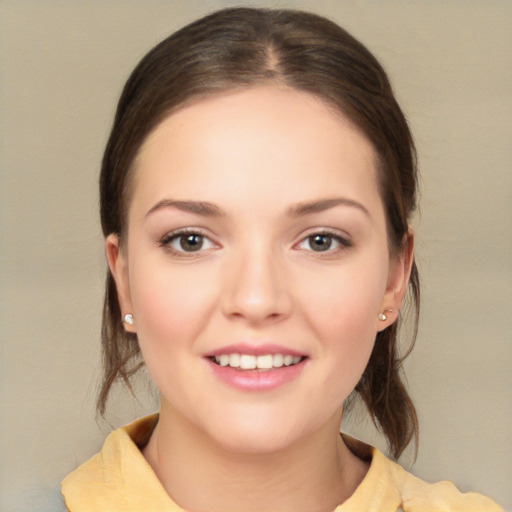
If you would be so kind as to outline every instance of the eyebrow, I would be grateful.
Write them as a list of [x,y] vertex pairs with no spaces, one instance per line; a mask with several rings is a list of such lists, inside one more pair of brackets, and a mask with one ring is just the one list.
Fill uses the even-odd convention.
[[182,211],[208,217],[220,217],[226,214],[217,206],[211,203],[203,201],[193,201],[181,200],[163,199],[154,205],[146,214],[147,217],[156,211],[166,208],[175,208]]
[[[358,209],[370,217],[369,211],[361,203],[347,198],[339,197],[335,197],[299,203],[288,208],[286,213],[292,217],[299,217],[321,212],[339,206],[346,206],[353,207]],[[225,212],[213,203],[202,201],[197,201],[162,199],[151,208],[146,214],[147,217],[156,211],[167,208],[175,208],[185,212],[208,217],[220,217],[225,216]]]
[[347,206],[357,208],[369,217],[371,217],[367,208],[358,202],[347,198],[339,197],[334,197],[306,202],[302,202],[292,206],[288,210],[288,214],[293,217],[304,216],[325,211],[326,210],[339,206]]

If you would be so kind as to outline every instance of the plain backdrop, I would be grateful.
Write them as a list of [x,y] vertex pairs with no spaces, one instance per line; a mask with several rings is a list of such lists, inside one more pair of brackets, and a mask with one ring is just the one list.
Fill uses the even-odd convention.
[[[137,400],[117,388],[106,420],[96,420],[94,402],[100,371],[99,332],[105,266],[97,209],[97,179],[99,164],[120,89],[133,67],[149,48],[177,28],[203,14],[236,2],[175,0],[115,1],[0,0],[0,188],[1,242],[0,449],[0,510],[7,512],[64,510],[59,495],[59,480],[98,450],[109,430],[155,409],[157,401],[144,378],[138,384]],[[463,490],[479,490],[512,509],[512,135],[512,5],[510,1],[303,0],[255,2],[251,5],[286,6],[311,10],[331,17],[363,41],[385,65],[416,137],[422,175],[421,210],[415,221],[418,260],[424,288],[419,340],[406,365],[409,386],[419,413],[421,433],[417,462],[411,467],[412,453],[407,451],[402,463],[425,480],[450,479]],[[364,416],[357,413],[343,426],[361,437],[383,446]]]

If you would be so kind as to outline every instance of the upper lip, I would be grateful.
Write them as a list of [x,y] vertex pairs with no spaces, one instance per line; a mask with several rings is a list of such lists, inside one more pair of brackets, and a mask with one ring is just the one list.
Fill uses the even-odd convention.
[[279,354],[304,357],[305,354],[294,349],[276,344],[268,343],[238,343],[225,346],[212,350],[204,355],[207,357],[219,356],[225,354],[244,354],[257,356],[271,354]]

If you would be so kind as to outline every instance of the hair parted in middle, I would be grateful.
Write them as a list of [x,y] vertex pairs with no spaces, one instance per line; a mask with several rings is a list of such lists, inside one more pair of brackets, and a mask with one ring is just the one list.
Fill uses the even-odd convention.
[[[190,24],[176,32],[153,48],[136,67],[124,87],[103,159],[100,180],[100,204],[103,235],[116,234],[123,245],[127,229],[127,212],[130,202],[137,155],[148,135],[174,111],[209,95],[262,85],[276,85],[306,92],[318,97],[352,122],[370,141],[375,151],[378,183],[386,214],[389,249],[392,256],[403,250],[408,239],[409,220],[416,206],[417,173],[415,148],[406,119],[395,99],[390,83],[381,65],[363,45],[338,25],[320,16],[302,11],[249,8],[230,8],[215,12]],[[401,377],[402,358],[398,346],[399,319],[379,333],[367,367],[355,389],[366,405],[374,422],[386,437],[392,455],[397,459],[418,431],[417,416]],[[107,276],[102,331],[104,375],[98,399],[98,411],[104,415],[110,388],[120,379],[130,388],[130,378],[142,365],[137,335],[124,331],[115,283],[109,271]],[[414,261],[409,286],[409,295],[417,321],[419,310],[419,277]],[[414,344],[415,331],[410,346]]]

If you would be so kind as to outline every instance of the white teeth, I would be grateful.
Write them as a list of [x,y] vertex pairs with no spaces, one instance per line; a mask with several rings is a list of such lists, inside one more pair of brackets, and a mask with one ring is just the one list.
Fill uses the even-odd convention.
[[273,366],[273,356],[269,354],[270,355],[262,355],[257,357],[257,365],[258,369],[271,369]]
[[240,355],[238,354],[232,354],[230,355],[229,356],[229,366],[235,368],[240,367]]
[[232,353],[234,354],[224,354],[214,357],[216,363],[224,367],[229,366],[233,368],[238,368],[244,370],[251,370],[255,369],[262,370],[269,370],[273,368],[279,368],[283,366],[290,366],[299,363],[302,359],[302,357],[282,354],[266,354],[257,356],[245,354]]
[[257,366],[257,360],[256,356],[242,354],[244,355],[240,355],[240,368],[243,369],[255,369]]
[[275,354],[273,357],[273,366],[278,368],[283,366],[283,364],[284,356],[281,354]]

